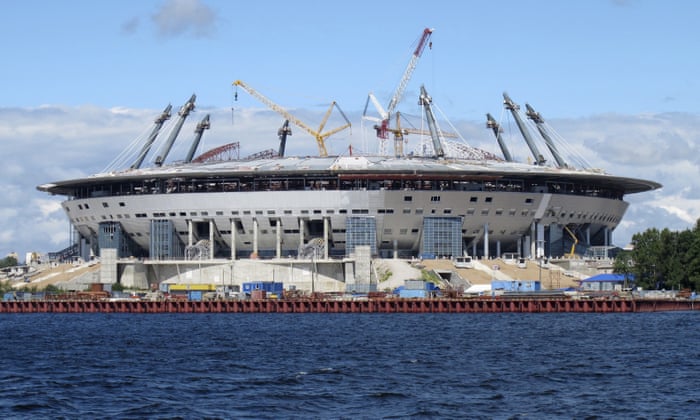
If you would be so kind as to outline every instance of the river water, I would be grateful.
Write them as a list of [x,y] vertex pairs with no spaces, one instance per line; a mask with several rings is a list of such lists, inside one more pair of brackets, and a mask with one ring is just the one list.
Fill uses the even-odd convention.
[[539,314],[30,314],[5,314],[0,317],[0,418],[445,418],[700,418],[700,313],[677,312],[673,313]]

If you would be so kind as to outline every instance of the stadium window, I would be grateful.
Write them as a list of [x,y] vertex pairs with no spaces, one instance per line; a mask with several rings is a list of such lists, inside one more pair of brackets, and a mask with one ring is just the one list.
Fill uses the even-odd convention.
[[108,208],[109,206],[107,202],[102,202],[103,208]]
[[478,198],[475,196],[471,196],[470,198],[470,202],[472,202],[473,203],[478,201]]
[[412,196],[404,196],[404,202],[411,202],[413,198]]
[[485,200],[486,203],[491,203],[493,199],[492,197],[486,197]]

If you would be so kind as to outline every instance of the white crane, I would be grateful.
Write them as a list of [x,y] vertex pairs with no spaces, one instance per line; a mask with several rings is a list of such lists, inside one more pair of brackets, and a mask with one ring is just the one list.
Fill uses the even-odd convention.
[[[425,46],[429,44],[429,40],[434,30],[430,28],[425,28],[407,66],[399,83],[386,109],[383,108],[373,93],[369,93],[362,119],[373,120],[379,124],[375,127],[377,133],[377,137],[381,139],[387,139],[390,131],[389,126],[390,119],[396,107],[401,100],[407,85],[425,48]],[[380,116],[381,119],[366,116],[367,107],[370,101],[372,102]]]
[[[320,156],[324,157],[328,155],[325,145],[325,139],[331,135],[350,127],[351,123],[335,101],[332,102],[321,123],[317,131],[313,129],[294,116],[286,110],[269,99],[242,81],[237,79],[232,85],[239,86],[245,90],[250,94],[265,104],[273,110],[279,113],[292,123],[305,130],[309,133],[316,139]],[[329,118],[334,107],[337,107],[344,119],[346,124],[323,133],[322,132]]]

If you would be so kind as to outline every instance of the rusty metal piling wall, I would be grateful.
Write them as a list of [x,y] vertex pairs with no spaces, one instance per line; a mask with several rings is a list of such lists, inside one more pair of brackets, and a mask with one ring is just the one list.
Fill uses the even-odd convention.
[[631,299],[609,300],[535,299],[408,299],[382,298],[361,300],[335,300],[313,299],[283,300],[266,299],[262,300],[214,300],[210,301],[164,300],[155,301],[129,300],[112,301],[108,300],[51,300],[29,301],[0,301],[0,313],[561,313],[568,312],[591,313],[614,313],[676,311],[688,311],[695,310],[694,300],[635,300]]

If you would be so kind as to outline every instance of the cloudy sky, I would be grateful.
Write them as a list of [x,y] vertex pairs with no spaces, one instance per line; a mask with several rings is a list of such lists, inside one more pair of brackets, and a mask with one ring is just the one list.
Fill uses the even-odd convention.
[[[197,93],[197,108],[185,125],[171,159],[184,156],[196,123],[208,112],[213,127],[205,133],[200,151],[239,140],[242,156],[277,146],[277,131],[282,118],[231,82],[241,79],[315,128],[330,102],[337,101],[354,126],[329,138],[328,147],[331,154],[345,154],[350,144],[355,151],[376,152],[378,144],[360,118],[371,90],[386,107],[425,26],[435,29],[398,108],[409,118],[421,115],[416,103],[420,84],[425,85],[441,115],[470,145],[499,153],[493,134],[484,127],[486,111],[500,121],[517,158],[525,162],[529,158],[512,119],[503,110],[501,93],[506,90],[518,104],[531,103],[555,131],[593,166],[618,176],[643,178],[663,183],[661,190],[626,197],[631,206],[614,235],[616,245],[625,245],[633,234],[652,227],[678,229],[691,228],[700,216],[700,177],[698,171],[700,136],[700,57],[697,53],[699,4],[695,1],[615,0],[564,1],[554,0],[434,1],[374,2],[268,1],[244,2],[197,0],[47,2],[42,0],[28,0],[6,4],[0,17],[4,60],[0,70],[0,139],[4,161],[0,168],[0,255],[55,251],[68,246],[70,227],[57,198],[36,190],[37,185],[129,166],[124,150],[133,149],[167,103],[179,108],[192,93]],[[315,141],[296,127],[287,147],[288,154],[316,154]],[[335,112],[328,129],[341,122]]]

